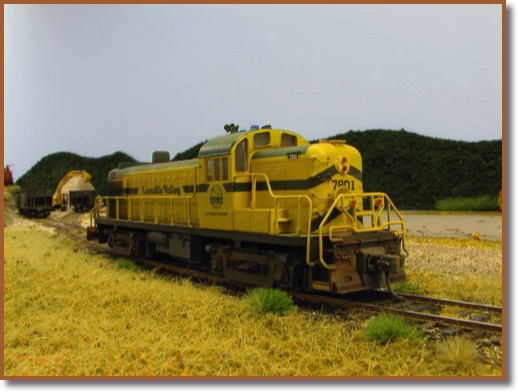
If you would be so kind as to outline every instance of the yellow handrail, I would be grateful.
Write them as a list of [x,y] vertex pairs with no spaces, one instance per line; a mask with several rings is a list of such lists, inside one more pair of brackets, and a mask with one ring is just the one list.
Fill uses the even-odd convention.
[[95,200],[94,205],[91,210],[90,213],[90,227],[94,227],[94,220],[98,217],[100,216],[100,204],[103,199],[104,198],[98,195]]
[[[120,205],[123,200],[127,203],[127,215],[125,220],[138,220],[143,223],[144,219],[144,204],[147,199],[153,201],[153,212],[152,216],[155,223],[160,222],[158,205],[159,201],[170,200],[172,206],[175,201],[186,200],[187,208],[187,224],[190,228],[193,224],[192,207],[192,201],[195,195],[195,194],[187,196],[168,195],[122,196],[98,196],[93,208],[90,213],[90,226],[93,226],[93,220],[101,215],[100,205],[103,201],[106,207],[105,216],[110,216],[110,201],[115,201],[115,219],[120,220],[121,211],[120,210]],[[173,212],[172,214],[173,208],[171,208],[170,221],[171,225],[178,224],[174,221]],[[134,202],[138,204],[137,212],[133,211],[131,202]]]
[[[352,223],[347,225],[333,226],[329,227],[329,240],[333,242],[337,242],[341,240],[332,235],[336,232],[350,232],[359,233],[372,232],[386,230],[391,230],[391,226],[400,225],[400,230],[394,232],[395,236],[401,236],[403,249],[408,256],[404,241],[405,229],[405,224],[403,218],[387,194],[373,192],[369,193],[360,193],[338,194],[319,226],[319,260],[326,269],[335,269],[326,263],[323,258],[323,229],[327,222],[333,210],[341,203],[343,211]],[[365,209],[358,213],[351,202],[359,199],[369,199],[370,209],[366,210]],[[358,216],[371,216],[371,226],[367,227],[359,226]],[[343,206],[350,205],[354,208],[352,216]],[[399,220],[391,220],[391,214],[392,210],[397,216]],[[382,218],[385,210],[387,214],[387,220],[383,223]]]
[[302,207],[303,200],[307,201],[308,205],[307,204],[308,217],[306,225],[306,262],[308,266],[312,266],[315,264],[310,261],[311,241],[311,222],[312,200],[308,195],[297,194],[299,195],[277,195],[273,193],[268,175],[264,173],[242,173],[234,176],[234,180],[239,177],[250,177],[252,186],[251,191],[251,197],[250,206],[254,209],[256,205],[257,181],[257,177],[261,177],[264,178],[269,196],[273,198],[275,202],[274,215],[274,220],[273,224],[275,229],[274,234],[278,234],[278,226],[280,205],[280,201],[289,199],[297,201],[297,219],[295,231],[295,234],[301,235]]

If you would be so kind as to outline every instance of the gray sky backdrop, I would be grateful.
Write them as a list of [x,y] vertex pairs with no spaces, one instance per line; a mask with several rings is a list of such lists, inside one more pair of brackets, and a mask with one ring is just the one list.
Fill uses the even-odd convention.
[[168,150],[173,155],[203,140],[224,133],[223,125],[233,122],[247,129],[253,124],[293,130],[310,139],[324,138],[342,132],[377,128],[406,130],[434,137],[471,141],[500,139],[502,135],[502,10],[500,5],[29,5],[5,5],[5,93],[4,164],[12,164],[16,180],[46,154],[67,150],[85,156],[98,157],[121,150],[141,161],[149,161],[154,150]]

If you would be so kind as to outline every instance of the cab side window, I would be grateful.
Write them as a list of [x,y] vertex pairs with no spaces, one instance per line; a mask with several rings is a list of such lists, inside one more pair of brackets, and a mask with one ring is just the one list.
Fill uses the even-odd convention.
[[224,157],[223,159],[222,157],[222,169],[223,171],[222,176],[222,180],[224,181],[228,181],[229,177],[228,173],[229,169],[228,164],[228,157]]
[[235,167],[237,172],[243,172],[247,171],[247,158],[248,144],[248,140],[244,138],[237,146],[235,150]]
[[254,135],[254,147],[257,148],[265,147],[269,145],[270,145],[270,133],[268,132],[261,132],[263,133],[258,133]]
[[296,136],[284,133],[282,133],[281,138],[281,145],[284,147],[289,147],[296,146],[297,144],[297,140]]
[[226,157],[219,158],[207,159],[206,164],[206,175],[207,181],[228,181],[229,177],[229,159],[230,158]]
[[214,161],[214,179],[217,181],[219,181],[221,176],[221,162],[219,158],[215,158]]
[[207,162],[207,181],[213,181],[213,163],[212,159],[208,159]]

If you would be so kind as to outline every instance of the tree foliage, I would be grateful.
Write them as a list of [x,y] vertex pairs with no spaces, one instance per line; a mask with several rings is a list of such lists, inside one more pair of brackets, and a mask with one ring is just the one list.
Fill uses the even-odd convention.
[[14,185],[13,184],[13,176],[12,171],[9,165],[8,165],[4,167],[4,186]]
[[177,161],[193,159],[198,157],[199,150],[200,150],[203,145],[206,141],[197,144],[193,146],[182,152],[177,153],[172,160],[173,161]]
[[[386,130],[369,130],[367,131],[351,131],[330,137],[330,139],[342,139],[359,150],[363,158],[363,170],[364,192],[378,191],[387,193],[399,209],[433,209],[437,201],[450,198],[473,198],[487,195],[497,197],[502,188],[502,140],[467,142],[427,137],[403,130],[398,131]],[[99,158],[86,158],[71,153],[61,152],[46,156],[15,183],[23,187],[41,185],[53,188],[69,170],[86,170],[91,174],[94,187],[102,194],[106,194],[106,181],[108,173],[122,162],[135,162],[133,158],[121,152]],[[172,159],[176,161],[196,158],[200,149],[205,142],[201,142],[178,154]]]
[[398,131],[382,130],[370,130],[368,131],[351,131],[331,137],[330,139],[342,139],[359,150],[363,159],[364,191],[379,191],[387,193],[400,209],[433,209],[436,201],[447,198],[462,198],[488,195],[497,196],[502,188],[502,140],[472,142],[458,141],[428,137],[403,130]]
[[27,188],[35,186],[42,186],[50,189],[54,189],[62,178],[71,170],[86,170],[92,177],[92,184],[100,194],[107,194],[107,181],[108,173],[113,169],[118,167],[119,163],[128,162],[135,162],[135,159],[120,151],[113,154],[97,158],[83,157],[73,153],[65,152],[60,152],[48,155],[43,158],[39,161],[26,173],[15,182],[22,188]]

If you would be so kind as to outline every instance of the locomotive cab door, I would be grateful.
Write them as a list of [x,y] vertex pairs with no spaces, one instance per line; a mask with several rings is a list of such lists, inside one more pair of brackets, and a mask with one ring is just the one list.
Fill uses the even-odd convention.
[[259,233],[271,233],[272,229],[271,226],[273,214],[273,210],[257,204],[255,196],[257,189],[257,183],[260,181],[264,182],[264,178],[255,176],[250,169],[251,143],[248,138],[244,138],[233,148],[234,166],[233,203],[233,220],[234,230],[241,231]]
[[[235,210],[248,209],[250,206],[250,199],[251,181],[249,171],[249,143],[247,138],[244,138],[234,147],[232,157],[233,155],[233,169],[234,173],[233,190],[233,206]],[[235,225],[236,229],[239,229],[239,224]]]

